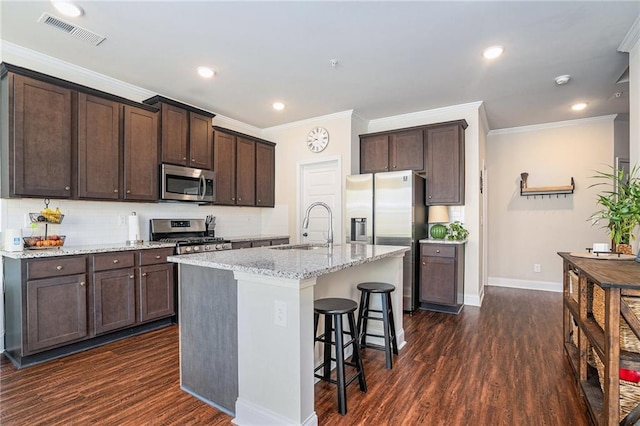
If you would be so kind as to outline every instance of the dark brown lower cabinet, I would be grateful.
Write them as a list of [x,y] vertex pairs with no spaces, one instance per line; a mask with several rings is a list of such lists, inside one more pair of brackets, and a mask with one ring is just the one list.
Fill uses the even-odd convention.
[[242,241],[232,242],[232,249],[252,248],[261,247],[271,246],[284,245],[289,244],[289,238],[280,238],[276,239],[261,239],[249,241]]
[[135,277],[133,268],[128,268],[99,272],[93,274],[95,334],[99,334],[134,325],[136,320],[135,313]]
[[5,354],[19,368],[90,348],[121,338],[169,325],[175,321],[175,264],[166,262],[167,256],[173,254],[173,248],[149,249],[102,253],[83,256],[58,256],[42,258],[18,259],[3,257],[5,292]]
[[26,311],[27,333],[25,354],[31,354],[49,348],[58,346],[82,339],[88,335],[87,316],[87,286],[85,273],[76,275],[56,277],[45,279],[31,280],[26,282]]
[[425,309],[457,314],[462,310],[464,303],[464,243],[454,244],[422,243],[421,248],[420,282],[419,291],[420,308]]

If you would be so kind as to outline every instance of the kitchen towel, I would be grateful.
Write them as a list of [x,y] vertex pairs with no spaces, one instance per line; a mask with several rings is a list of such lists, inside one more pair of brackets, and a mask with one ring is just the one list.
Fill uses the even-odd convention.
[[142,241],[140,234],[140,227],[138,217],[134,211],[128,218],[128,238],[127,243],[134,244],[138,243]]
[[4,251],[15,252],[23,251],[23,246],[22,233],[20,229],[5,229],[3,236]]

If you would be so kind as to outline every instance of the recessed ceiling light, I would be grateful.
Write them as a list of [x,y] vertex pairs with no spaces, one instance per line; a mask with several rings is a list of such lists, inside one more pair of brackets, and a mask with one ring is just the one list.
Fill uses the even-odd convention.
[[73,17],[78,17],[83,15],[83,9],[79,6],[78,6],[73,3],[67,1],[63,1],[51,0],[51,2],[58,12],[66,16]]
[[492,46],[484,50],[483,55],[486,59],[494,59],[500,56],[504,51],[504,47],[502,46]]
[[272,105],[274,109],[279,111],[284,109],[285,108],[285,104],[281,102],[276,102]]
[[200,76],[204,78],[209,78],[213,77],[215,73],[211,68],[203,66],[201,66],[197,68],[197,71]]
[[566,84],[570,81],[571,77],[570,75],[561,75],[555,78],[556,85],[562,85]]
[[583,110],[587,107],[587,103],[577,103],[573,105],[572,104],[571,109],[575,111],[579,111]]

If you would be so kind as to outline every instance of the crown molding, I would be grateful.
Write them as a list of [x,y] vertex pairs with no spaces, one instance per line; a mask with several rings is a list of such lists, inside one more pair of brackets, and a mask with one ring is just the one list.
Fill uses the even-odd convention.
[[289,128],[293,128],[303,126],[312,126],[321,122],[332,120],[348,118],[350,119],[353,115],[353,110],[348,110],[340,112],[325,115],[302,120],[297,121],[275,126],[264,128],[261,130],[264,132],[280,131]]
[[640,16],[638,16],[620,44],[617,51],[625,52],[629,53],[637,44],[640,39]]
[[427,124],[431,120],[440,115],[457,114],[466,114],[470,112],[476,114],[483,103],[482,101],[468,103],[427,110],[376,119],[370,120],[368,124],[368,132],[375,132],[396,128],[399,122],[421,122]]
[[574,126],[587,124],[602,121],[611,121],[613,122],[618,115],[613,113],[612,115],[608,115],[570,120],[524,126],[491,130],[488,134],[489,136],[494,135],[521,133],[556,128]]

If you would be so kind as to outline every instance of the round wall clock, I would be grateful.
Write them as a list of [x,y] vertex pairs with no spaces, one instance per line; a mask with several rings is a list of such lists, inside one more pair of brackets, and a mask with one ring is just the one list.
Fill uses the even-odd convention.
[[329,143],[329,135],[328,131],[324,128],[320,127],[314,127],[309,133],[307,139],[307,143],[308,147],[312,152],[317,153],[323,151]]

